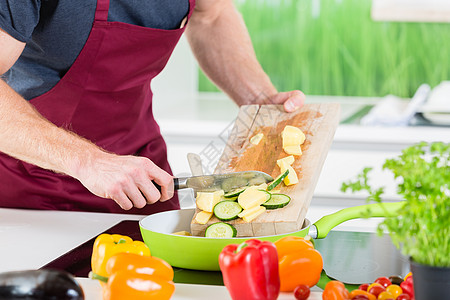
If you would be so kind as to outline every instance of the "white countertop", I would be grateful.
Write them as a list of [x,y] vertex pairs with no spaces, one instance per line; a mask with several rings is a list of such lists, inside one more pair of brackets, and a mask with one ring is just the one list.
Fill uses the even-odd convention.
[[[187,284],[175,284],[175,291],[171,299],[174,300],[189,300],[193,299],[198,300],[209,300],[213,298],[216,300],[229,300],[230,298],[228,292],[224,286],[199,285]],[[78,278],[85,294],[85,300],[98,300],[102,297],[100,284],[96,281],[83,278]],[[277,300],[293,300],[295,299],[292,293],[281,293]],[[308,300],[318,300],[322,299],[321,292],[312,291]]]

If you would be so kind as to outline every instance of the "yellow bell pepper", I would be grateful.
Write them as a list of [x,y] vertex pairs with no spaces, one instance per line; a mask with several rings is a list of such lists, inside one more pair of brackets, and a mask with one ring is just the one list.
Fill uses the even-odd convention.
[[143,242],[139,241],[133,241],[130,237],[116,234],[108,235],[110,234],[100,234],[96,239],[94,243],[92,256],[91,261],[92,272],[98,276],[107,277],[108,275],[106,271],[106,264],[109,258],[115,254],[124,252],[127,253],[133,253],[145,256],[150,256],[150,250]]

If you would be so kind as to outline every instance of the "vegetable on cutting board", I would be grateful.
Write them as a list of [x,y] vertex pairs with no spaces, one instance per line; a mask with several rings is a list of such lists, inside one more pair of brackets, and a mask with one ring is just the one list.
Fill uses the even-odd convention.
[[243,210],[239,203],[235,202],[236,201],[224,200],[226,201],[219,202],[214,208],[214,214],[219,220],[224,221],[229,221],[238,218],[239,213]]
[[281,169],[281,164],[284,163],[288,165],[292,165],[295,161],[295,157],[292,155],[285,157],[277,160],[277,164]]
[[280,290],[280,282],[278,270],[278,263],[277,250],[274,244],[268,241],[262,241],[255,239],[250,239],[240,245],[234,244],[225,246],[219,256],[219,263],[223,278],[224,283],[233,300],[252,299],[257,299],[274,300],[278,298]]
[[281,134],[282,138],[282,146],[284,151],[288,154],[295,155],[299,156],[302,155],[302,151],[300,145],[303,144],[306,138],[305,134],[298,128],[293,126],[287,125],[283,130]]
[[299,182],[298,177],[295,171],[292,166],[287,164],[285,161],[281,161],[280,163],[280,167],[281,173],[286,173],[284,172],[288,171],[288,173],[286,177],[285,177],[283,181],[286,186],[290,186],[291,185],[296,184]]
[[206,224],[211,218],[213,214],[213,212],[201,211],[195,216],[195,220],[200,224]]
[[264,135],[263,133],[259,133],[255,135],[251,138],[250,139],[250,143],[254,145],[258,145],[261,141],[263,139]]
[[213,212],[213,209],[216,204],[223,200],[224,192],[223,190],[217,190],[219,191],[209,192],[197,192],[196,203],[197,207],[201,210],[208,212]]
[[288,195],[277,193],[272,193],[272,195],[270,199],[261,205],[263,206],[267,209],[275,209],[282,208],[289,204],[289,203],[291,200],[291,199]]
[[55,299],[78,300],[82,300],[86,298],[81,287],[72,275],[65,271],[48,269],[42,269],[40,270],[29,270],[5,272],[0,274],[0,299]]
[[249,187],[242,193],[238,196],[238,202],[241,207],[245,210],[245,209],[249,209],[260,205],[270,199],[271,195],[267,192],[263,190],[261,190],[256,187]]
[[262,214],[266,211],[266,208],[258,205],[248,209],[244,209],[238,216],[244,220],[246,222],[250,222],[257,217]]
[[[270,183],[267,187],[267,191],[271,191],[272,190],[280,184],[288,175],[290,171],[291,170],[287,169],[283,172],[281,172],[281,173],[278,177],[274,179],[274,181]],[[283,164],[284,164],[284,162],[280,162]]]
[[227,223],[222,222],[218,222],[208,226],[205,232],[205,237],[216,238],[231,238],[236,236],[237,232],[236,228],[232,225]]

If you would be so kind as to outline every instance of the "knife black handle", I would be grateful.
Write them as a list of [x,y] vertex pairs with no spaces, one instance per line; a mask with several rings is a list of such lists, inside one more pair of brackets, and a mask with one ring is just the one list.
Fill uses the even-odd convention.
[[[174,177],[173,179],[174,183],[174,190],[178,190],[180,189],[180,185],[179,178]],[[152,181],[152,182],[156,188],[157,188],[160,193],[161,191],[161,186],[156,183],[157,182]]]

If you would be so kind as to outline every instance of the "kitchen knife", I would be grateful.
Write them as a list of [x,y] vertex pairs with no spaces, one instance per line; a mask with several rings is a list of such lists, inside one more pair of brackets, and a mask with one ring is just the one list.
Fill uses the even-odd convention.
[[223,190],[227,192],[240,187],[251,185],[257,185],[270,182],[274,180],[271,176],[263,172],[257,171],[242,171],[244,172],[239,172],[220,174],[206,175],[187,177],[174,178],[174,186],[175,190],[188,188],[192,188],[196,191],[206,191]]

